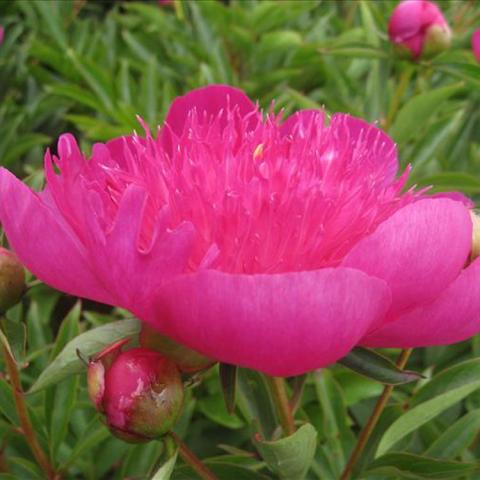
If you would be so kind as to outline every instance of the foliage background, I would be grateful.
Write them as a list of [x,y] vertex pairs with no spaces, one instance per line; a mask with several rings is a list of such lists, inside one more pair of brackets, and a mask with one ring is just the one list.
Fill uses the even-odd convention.
[[[141,115],[151,126],[160,125],[172,98],[195,87],[211,83],[227,83],[241,87],[267,109],[275,98],[275,109],[325,108],[328,112],[343,111],[377,122],[397,141],[402,165],[413,164],[410,184],[435,185],[437,190],[460,190],[476,198],[480,193],[480,70],[470,50],[470,35],[480,24],[480,4],[474,1],[438,1],[455,33],[452,49],[432,60],[413,64],[396,58],[385,31],[395,1],[235,0],[225,3],[216,0],[176,1],[172,6],[159,6],[157,2],[6,0],[0,1],[0,24],[5,27],[5,40],[0,46],[0,162],[36,188],[41,188],[43,152],[65,131],[73,132],[88,153],[93,143],[140,129],[135,114]],[[479,478],[480,391],[474,387],[480,378],[480,337],[456,345],[416,350],[408,366],[423,373],[427,379],[396,389],[356,469],[354,478]],[[93,479],[149,478],[166,457],[162,441],[133,447],[110,436],[87,399],[84,375],[75,375],[27,397],[30,410],[41,443],[64,478]],[[238,406],[234,417],[225,412],[216,368],[191,385],[177,433],[223,479],[278,478],[256,454],[250,437],[260,427],[267,437],[274,435],[277,424],[263,380],[253,372],[241,371]],[[307,478],[337,479],[383,386],[338,366],[308,376],[296,419],[311,422],[318,432],[316,453]],[[23,303],[10,311],[3,325],[22,369],[24,388],[29,388],[70,339],[85,331],[128,316],[126,312],[60,294],[33,279]],[[12,395],[0,361],[0,473],[0,478],[43,479],[19,431]],[[408,456],[389,454],[379,463],[372,463],[377,445],[390,424],[414,406],[433,399],[440,405],[439,415],[427,422],[424,410],[415,421],[420,425],[391,448]],[[449,407],[442,394],[467,384],[473,387]],[[179,460],[171,478],[177,479],[196,478]],[[398,352],[384,352],[394,358]]]

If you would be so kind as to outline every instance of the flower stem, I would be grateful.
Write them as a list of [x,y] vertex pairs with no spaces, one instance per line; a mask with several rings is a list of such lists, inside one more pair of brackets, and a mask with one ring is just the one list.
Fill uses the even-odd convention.
[[2,345],[2,349],[8,374],[21,427],[23,433],[26,441],[35,459],[46,475],[47,479],[54,480],[59,478],[37,439],[28,412],[21,383],[17,365],[7,346]]
[[395,114],[396,114],[402,98],[409,83],[412,74],[414,69],[411,65],[407,65],[401,74],[399,82],[396,89],[388,111],[385,127],[385,131],[389,129],[393,121]]
[[281,377],[267,377],[269,386],[279,419],[280,425],[281,425],[285,436],[291,436],[295,431],[294,419],[287,395],[285,385],[285,380]]
[[[377,423],[390,397],[394,387],[391,385],[386,385],[381,395],[378,400],[372,413],[366,424],[361,432],[357,443],[339,480],[348,480],[356,463],[360,457],[369,439],[371,434]],[[403,370],[412,352],[412,349],[407,349],[402,351],[397,360],[396,365]]]
[[214,473],[205,466],[202,462],[187,446],[173,431],[169,434],[178,447],[179,453],[181,457],[186,463],[190,465],[193,470],[204,480],[218,480]]

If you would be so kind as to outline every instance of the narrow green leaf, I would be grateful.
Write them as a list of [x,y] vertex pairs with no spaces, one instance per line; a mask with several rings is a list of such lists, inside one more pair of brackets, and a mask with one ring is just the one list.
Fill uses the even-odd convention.
[[244,421],[240,419],[237,415],[227,412],[224,400],[222,395],[218,393],[198,400],[198,409],[208,418],[212,421],[228,428],[235,429],[241,428],[245,425]]
[[457,190],[469,194],[478,194],[480,191],[480,179],[475,175],[462,172],[445,172],[445,171],[436,174],[421,178],[416,180],[416,184],[420,186],[433,186],[430,192],[447,191]]
[[478,381],[457,388],[442,394],[420,404],[404,414],[391,425],[382,438],[376,452],[376,457],[380,456],[386,452],[400,440],[432,419],[476,390],[480,388],[480,381]]
[[375,460],[369,467],[367,471],[368,474],[376,474],[389,475],[389,478],[399,477],[413,479],[458,479],[477,470],[477,466],[472,463],[464,463],[433,458],[406,453],[390,453]]
[[244,418],[259,431],[264,438],[271,438],[277,426],[276,418],[274,413],[275,409],[267,386],[263,375],[258,372],[252,370],[240,368],[238,371],[238,406]]
[[451,425],[435,440],[425,452],[425,455],[440,458],[454,458],[459,455],[471,445],[480,430],[480,409],[476,409],[465,415]]
[[297,430],[294,434],[276,441],[264,441],[258,438],[254,438],[254,443],[261,456],[272,471],[278,475],[280,479],[290,480],[294,479],[299,480],[303,479],[306,475],[314,458],[317,442],[317,433],[314,427],[310,424],[305,424]]
[[48,367],[44,370],[31,388],[29,393],[33,393],[38,391],[62,380],[72,375],[82,372],[85,367],[77,356],[77,349],[85,356],[89,356],[100,351],[106,346],[118,340],[138,334],[140,327],[139,321],[135,319],[127,319],[114,322],[108,324],[88,331],[78,336],[68,343]]
[[409,99],[398,112],[389,132],[395,140],[400,143],[405,143],[413,137],[421,132],[423,128],[440,106],[450,97],[464,89],[465,86],[456,84],[431,90],[427,92],[419,94]]
[[220,363],[219,369],[219,373],[221,385],[225,402],[226,409],[229,414],[233,414],[235,407],[236,394],[237,382],[237,376],[238,368],[234,365]]
[[416,392],[411,401],[411,406],[415,406],[442,394],[471,383],[477,382],[480,377],[480,358],[475,358],[459,363],[440,372],[432,379],[426,383]]
[[345,357],[337,361],[344,366],[371,379],[375,380],[384,384],[395,385],[403,384],[412,382],[422,378],[422,375],[416,372],[399,369],[396,365],[387,358],[380,354],[372,350],[360,347],[353,350]]
[[176,453],[170,457],[160,468],[156,471],[151,480],[169,480],[173,472],[176,463],[178,452],[174,452]]

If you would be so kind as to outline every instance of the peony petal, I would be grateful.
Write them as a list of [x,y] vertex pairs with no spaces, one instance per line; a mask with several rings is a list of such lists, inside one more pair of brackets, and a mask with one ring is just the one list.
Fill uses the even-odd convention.
[[89,298],[100,302],[112,304],[116,302],[99,281],[89,266],[85,249],[73,232],[63,220],[57,221],[55,210],[43,203],[39,196],[33,192],[6,169],[0,168],[0,220],[13,250],[30,271],[43,281],[55,288],[77,296]]
[[392,321],[366,337],[362,344],[373,347],[391,347],[406,348],[448,344],[462,341],[480,332],[480,257],[458,276],[458,278],[431,303],[417,308]]
[[[153,237],[147,249],[140,246],[140,234],[143,221],[147,195],[143,188],[132,183],[123,194],[112,230],[89,248],[96,251],[94,261],[97,272],[115,293],[120,305],[130,310],[143,308],[149,301],[149,299],[166,280],[185,271],[194,241],[194,227],[189,223],[185,222],[181,224],[174,230],[167,230],[165,225],[153,233]],[[99,232],[97,236],[101,238],[101,233],[92,225],[91,232]],[[158,227],[161,222],[156,222]]]
[[461,203],[445,198],[420,200],[401,209],[380,225],[374,233],[361,241],[351,250],[342,263],[346,267],[356,268],[386,281],[392,290],[392,307],[391,314],[395,315],[404,310],[432,300],[456,278],[465,264],[471,248],[472,236],[472,224],[468,209]]
[[345,114],[338,113],[333,115],[330,122],[329,129],[336,137],[341,145],[343,141],[350,144],[352,157],[363,162],[365,170],[382,172],[385,185],[389,185],[394,179],[398,170],[397,150],[394,142],[385,132],[373,125],[361,119]]
[[389,36],[392,41],[396,43],[401,43],[410,38],[418,34],[419,34],[424,22],[424,8],[422,4],[424,2],[417,0],[408,0],[406,1],[400,2],[394,10],[389,21],[388,30]]
[[[256,110],[256,106],[247,96],[242,90],[225,85],[211,85],[190,91],[188,94],[176,98],[173,102],[166,117],[165,122],[176,136],[180,136],[182,134],[188,113],[195,108],[200,115],[204,112],[209,116],[215,116],[219,114],[221,110],[233,109],[236,106],[241,117],[248,115]],[[252,118],[252,128],[254,128],[258,119]]]
[[447,198],[456,201],[460,202],[467,208],[471,209],[475,207],[475,203],[469,198],[462,193],[457,191],[451,191],[449,192],[441,192],[434,194],[428,196],[431,198]]
[[292,134],[296,126],[299,125],[305,128],[309,126],[311,122],[315,122],[320,130],[324,124],[324,112],[320,110],[310,109],[306,109],[294,113],[293,115],[289,116],[281,126],[281,131],[282,135],[287,135]]
[[225,362],[255,369],[274,375],[291,376],[333,363],[350,351],[371,325],[384,315],[390,304],[390,291],[384,282],[352,269],[337,268],[313,271],[268,275],[238,275],[209,270],[179,277],[172,282],[163,286],[149,315],[143,318],[155,328],[183,344],[210,357]]

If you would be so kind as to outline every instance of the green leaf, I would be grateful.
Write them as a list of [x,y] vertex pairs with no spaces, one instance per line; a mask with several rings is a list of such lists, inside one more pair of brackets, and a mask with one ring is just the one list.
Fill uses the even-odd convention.
[[426,401],[464,385],[477,382],[480,377],[480,358],[471,359],[448,368],[438,373],[435,377],[425,384],[416,392],[411,401],[411,406],[415,406]]
[[274,413],[275,409],[267,386],[264,377],[258,372],[252,370],[240,368],[238,371],[238,405],[241,412],[245,419],[255,426],[256,430],[260,429],[259,431],[264,438],[271,438],[277,426],[276,418]]
[[81,373],[85,367],[76,354],[78,349],[84,356],[89,356],[100,351],[108,345],[118,340],[138,334],[140,327],[139,321],[135,319],[127,319],[114,322],[108,324],[88,331],[78,336],[68,343],[48,367],[44,370],[31,388],[29,393],[36,392],[75,374]]
[[455,62],[449,63],[438,62],[438,63],[433,62],[434,67],[438,70],[442,72],[446,73],[460,79],[469,81],[474,83],[477,88],[480,86],[480,66],[474,64],[468,63],[459,63]]
[[24,361],[25,356],[26,338],[26,326],[22,321],[18,321],[10,319],[7,315],[1,322],[5,333],[5,337],[8,338],[8,343],[7,348],[9,348],[12,354],[12,356],[19,365]]
[[387,52],[375,47],[352,45],[353,46],[345,45],[340,46],[324,47],[319,47],[319,53],[323,55],[327,55],[344,57],[357,58],[374,58],[372,59],[388,58]]
[[176,453],[170,457],[160,468],[156,471],[151,480],[169,480],[173,472],[176,463],[178,452],[174,452]]
[[298,429],[294,434],[276,441],[265,441],[255,437],[254,444],[262,457],[271,470],[275,473],[282,479],[290,480],[294,479],[299,480],[303,479],[306,475],[314,458],[317,442],[317,433],[314,427],[310,424],[305,424]]
[[441,172],[436,174],[421,178],[416,181],[416,184],[420,186],[433,186],[430,192],[448,191],[457,190],[469,194],[478,194],[480,191],[480,181],[478,177],[469,173],[459,172]]
[[353,350],[345,357],[337,361],[344,366],[371,379],[375,380],[384,384],[395,385],[403,384],[412,382],[422,378],[422,375],[416,372],[402,370],[387,358],[380,354],[372,350],[360,347]]
[[[367,474],[377,474],[388,475],[388,478],[398,477],[412,479],[458,479],[477,470],[477,466],[472,463],[464,463],[437,459],[406,453],[390,453],[375,460],[369,467]],[[364,478],[370,478],[369,476]]]
[[408,141],[413,137],[421,132],[424,127],[439,107],[450,97],[464,89],[464,86],[456,84],[431,90],[427,92],[419,94],[409,99],[398,112],[389,132],[397,143],[404,143]]
[[414,431],[476,390],[480,388],[480,382],[478,379],[476,382],[470,383],[448,391],[418,405],[407,412],[394,422],[385,433],[381,440],[376,453],[376,458],[386,452],[400,440],[410,433]]
[[[219,480],[270,480],[272,479],[250,468],[225,461],[223,462],[217,460],[213,461],[207,460],[203,460],[204,464],[210,469]],[[175,468],[172,477],[173,480],[191,480],[199,478],[188,465],[183,465]]]
[[238,366],[220,363],[219,370],[219,375],[226,408],[228,413],[231,414],[235,411],[235,406],[237,383],[237,378]]
[[[67,461],[62,465],[61,470],[65,470],[69,466],[75,463],[77,459],[90,450],[98,446],[100,443],[109,438],[111,438],[111,434],[109,430],[101,424],[92,430],[89,430],[87,435],[80,439],[75,443],[73,451],[70,454]],[[95,416],[94,419],[95,424],[99,423],[97,418]]]
[[222,395],[220,393],[202,398],[198,401],[198,407],[201,412],[211,420],[219,424],[228,428],[237,429],[243,427],[244,423],[237,415],[233,415],[227,412],[224,400]]
[[480,430],[480,409],[476,409],[465,415],[451,425],[435,440],[425,452],[425,455],[440,458],[453,458],[459,455],[471,445]]

